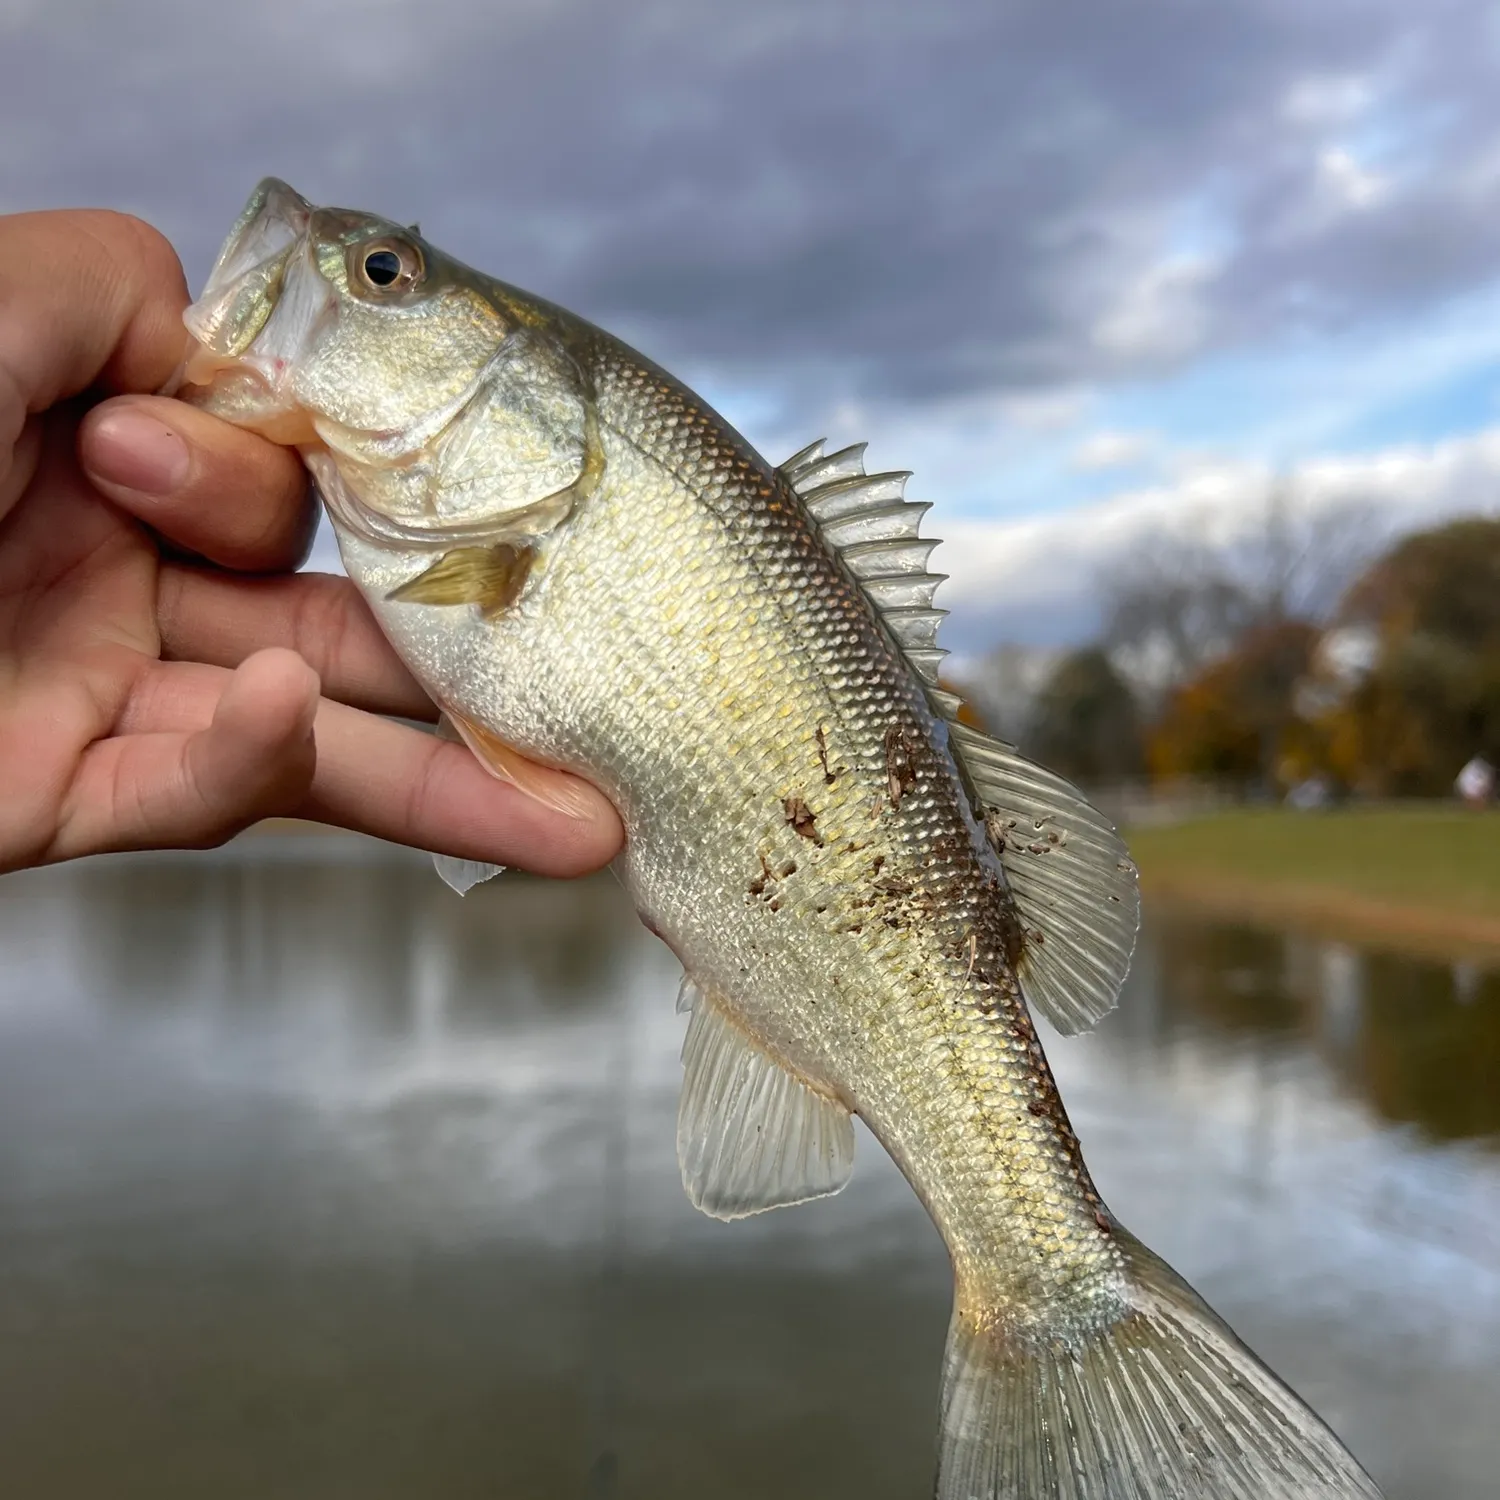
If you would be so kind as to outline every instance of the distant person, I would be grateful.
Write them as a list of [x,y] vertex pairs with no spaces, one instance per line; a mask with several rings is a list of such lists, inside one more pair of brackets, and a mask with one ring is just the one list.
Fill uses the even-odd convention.
[[603,796],[576,820],[548,810],[489,776],[466,750],[379,716],[433,717],[433,708],[399,664],[347,580],[293,574],[309,547],[317,515],[297,456],[163,396],[186,352],[184,274],[168,242],[139,220],[96,210],[0,216],[0,872],[105,850],[213,846],[267,815],[297,815],[452,854],[563,875],[594,869],[615,854],[622,834]]
[[1460,799],[1471,807],[1484,807],[1490,803],[1494,795],[1496,774],[1495,769],[1482,755],[1475,755],[1461,769],[1454,783],[1455,791]]
[[1295,783],[1287,794],[1286,801],[1289,806],[1300,811],[1313,811],[1329,807],[1333,800],[1333,789],[1329,779],[1317,773]]

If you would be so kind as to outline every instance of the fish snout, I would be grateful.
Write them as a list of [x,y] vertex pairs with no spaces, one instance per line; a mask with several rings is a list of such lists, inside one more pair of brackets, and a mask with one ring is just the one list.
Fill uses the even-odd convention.
[[294,250],[305,240],[314,210],[310,203],[280,179],[265,178],[255,188],[225,242],[199,298],[184,312],[185,323],[196,340],[212,353],[231,358],[244,354],[264,325],[280,293],[283,275]]

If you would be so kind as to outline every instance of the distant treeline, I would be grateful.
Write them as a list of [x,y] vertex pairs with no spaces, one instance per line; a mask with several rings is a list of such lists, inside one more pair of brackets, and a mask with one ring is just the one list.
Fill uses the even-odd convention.
[[1001,649],[984,662],[970,685],[995,730],[1082,785],[1203,780],[1241,794],[1276,795],[1317,778],[1332,792],[1385,797],[1447,794],[1460,768],[1476,753],[1500,766],[1500,519],[1468,518],[1383,543],[1368,515],[1349,509],[1308,522],[1272,501],[1262,532],[1248,549],[1243,534],[1230,546],[1162,538],[1100,584],[1106,603],[1101,639],[1064,655]]

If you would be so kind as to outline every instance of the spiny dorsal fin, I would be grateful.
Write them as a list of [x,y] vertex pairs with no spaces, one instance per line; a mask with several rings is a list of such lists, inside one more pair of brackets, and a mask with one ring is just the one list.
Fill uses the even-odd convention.
[[938,543],[917,535],[927,505],[904,500],[905,472],[865,475],[862,443],[825,456],[821,439],[787,460],[780,471],[801,497],[827,546],[844,562],[920,680],[935,712],[950,725],[950,745],[1001,860],[1027,938],[1018,969],[1026,998],[1066,1035],[1088,1028],[1114,1006],[1129,965],[1140,915],[1136,870],[1112,825],[1069,783],[1022,757],[1015,749],[958,722],[963,700],[940,684],[937,628],[946,612],[933,606],[934,594],[943,577],[927,570],[927,556]]
[[919,524],[929,505],[904,500],[905,471],[867,475],[863,465],[864,443],[825,456],[821,439],[783,463],[780,471],[801,497],[827,545],[839,556],[867,594],[893,638],[929,690],[938,688],[938,665],[946,653],[936,646],[937,625],[946,612],[933,607],[933,596],[943,577],[927,571],[927,558],[939,541],[918,536]]

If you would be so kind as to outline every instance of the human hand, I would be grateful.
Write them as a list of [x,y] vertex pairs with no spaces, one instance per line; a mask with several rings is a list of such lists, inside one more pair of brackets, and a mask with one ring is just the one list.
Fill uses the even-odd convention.
[[0,872],[106,850],[213,846],[267,815],[298,815],[444,853],[566,876],[604,864],[620,845],[619,819],[601,794],[569,777],[581,814],[567,818],[491,777],[466,749],[378,716],[434,719],[436,710],[397,660],[347,579],[293,572],[309,547],[317,515],[297,455],[159,395],[186,352],[183,273],[169,244],[141,221],[101,211],[67,211],[0,217]]

